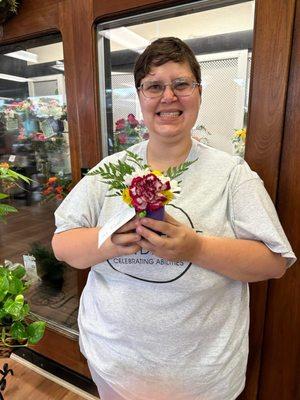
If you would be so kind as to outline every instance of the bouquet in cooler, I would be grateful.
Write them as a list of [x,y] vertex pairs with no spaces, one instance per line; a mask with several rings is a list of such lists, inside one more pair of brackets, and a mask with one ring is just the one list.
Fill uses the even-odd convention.
[[55,200],[56,200],[60,201],[64,199],[70,191],[71,189],[71,180],[60,176],[51,176],[48,180],[43,186],[42,193],[43,198],[42,202],[44,203],[48,201]]
[[107,197],[121,196],[124,202],[135,209],[136,213],[139,217],[147,216],[158,219],[163,219],[163,214],[164,206],[169,203],[175,198],[179,196],[181,189],[178,182],[175,179],[188,169],[196,160],[192,161],[188,161],[176,167],[171,167],[166,171],[153,170],[146,164],[142,164],[142,159],[136,154],[127,150],[127,161],[118,160],[118,164],[109,163],[88,173],[88,175],[100,175],[103,182],[109,185]]

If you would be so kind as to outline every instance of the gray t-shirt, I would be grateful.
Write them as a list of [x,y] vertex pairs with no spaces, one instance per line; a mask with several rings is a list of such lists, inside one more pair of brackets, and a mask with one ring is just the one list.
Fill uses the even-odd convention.
[[[172,262],[162,259],[143,250],[135,255],[117,257],[93,266],[81,297],[79,316],[80,342],[81,350],[97,373],[111,385],[115,391],[128,400],[234,400],[244,387],[248,350],[249,300],[248,285],[187,262]],[[275,209],[258,175],[252,171],[243,159],[206,146],[194,140],[187,160],[199,159],[180,178],[181,196],[166,207],[166,211],[178,220],[194,229],[200,235],[241,238],[262,241],[273,251],[286,257],[290,266],[296,259],[279,222]],[[100,176],[87,176],[82,179],[56,211],[56,233],[75,228],[102,226],[125,205],[119,197],[106,197],[107,185],[100,182]],[[147,142],[142,142],[130,148],[146,160]],[[121,152],[103,159],[100,164],[126,159],[126,152]]]

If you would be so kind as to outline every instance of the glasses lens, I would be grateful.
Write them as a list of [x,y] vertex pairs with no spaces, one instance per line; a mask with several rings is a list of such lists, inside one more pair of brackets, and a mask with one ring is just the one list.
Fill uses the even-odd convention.
[[184,78],[181,78],[174,80],[172,83],[173,90],[175,94],[175,95],[182,96],[186,96],[191,95],[195,87],[194,82],[192,79]]
[[163,93],[164,89],[164,84],[161,82],[157,81],[153,82],[149,81],[142,84],[142,88],[143,92],[146,97],[155,97],[159,96]]

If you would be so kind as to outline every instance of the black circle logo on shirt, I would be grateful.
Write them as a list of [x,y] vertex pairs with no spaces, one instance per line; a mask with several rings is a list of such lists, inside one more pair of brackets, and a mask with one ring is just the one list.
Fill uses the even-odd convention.
[[[131,278],[153,283],[170,283],[182,277],[189,269],[192,263],[187,261],[170,261],[156,256],[148,251],[141,249],[140,251],[134,254],[117,257],[107,260],[108,264],[116,271],[125,275]],[[194,229],[194,226],[188,214],[181,208],[172,204],[169,204],[165,207],[171,207],[168,211],[172,217]],[[199,234],[202,231],[196,230]]]

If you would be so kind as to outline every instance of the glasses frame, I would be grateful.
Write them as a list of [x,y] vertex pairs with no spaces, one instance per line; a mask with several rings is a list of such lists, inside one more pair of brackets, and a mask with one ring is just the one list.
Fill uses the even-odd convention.
[[190,94],[176,94],[174,90],[173,85],[175,81],[180,80],[180,78],[176,78],[178,79],[174,79],[172,82],[168,83],[163,83],[163,91],[159,94],[151,96],[149,96],[144,93],[144,89],[143,87],[146,82],[142,83],[138,88],[137,86],[137,90],[141,91],[145,98],[158,98],[162,96],[163,96],[164,93],[167,86],[171,86],[170,87],[173,93],[176,97],[187,97],[192,95],[194,91],[196,86],[200,87],[201,85],[202,84],[196,81],[192,81],[192,90]]

